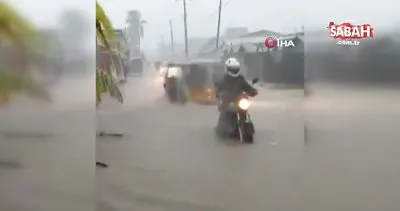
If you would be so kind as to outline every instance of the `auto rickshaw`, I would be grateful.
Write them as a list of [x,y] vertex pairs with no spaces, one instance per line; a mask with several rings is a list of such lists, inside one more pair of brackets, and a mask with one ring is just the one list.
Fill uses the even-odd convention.
[[193,60],[186,63],[186,67],[183,72],[184,78],[185,83],[187,87],[188,99],[193,102],[205,104],[213,104],[217,103],[215,92],[215,82],[219,80],[219,76],[223,74],[223,67],[222,63],[218,60]]
[[161,63],[160,63],[159,67],[155,70],[158,72],[159,76],[166,78],[165,77],[165,76],[169,63],[165,62]]
[[163,85],[167,96],[171,103],[172,102],[179,102],[183,103],[187,101],[187,98],[185,90],[185,86],[186,86],[183,79],[183,66],[179,64],[174,64],[170,63],[166,68],[166,71],[164,75],[164,83]]

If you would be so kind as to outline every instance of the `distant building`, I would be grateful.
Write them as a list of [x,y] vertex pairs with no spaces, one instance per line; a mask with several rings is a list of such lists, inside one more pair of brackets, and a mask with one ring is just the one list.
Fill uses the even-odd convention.
[[246,34],[239,37],[236,37],[224,40],[224,43],[222,43],[222,49],[231,48],[236,52],[239,49],[240,45],[244,46],[247,52],[255,52],[259,49],[263,49],[264,47],[264,43],[266,38],[271,36],[274,37],[281,38],[286,35],[277,32],[266,30],[261,30],[259,31],[258,31]]
[[[219,37],[219,45],[220,45],[227,39],[238,37],[242,36],[248,33],[248,29],[243,27],[229,27],[231,28],[227,28],[223,35]],[[217,38],[215,37],[209,39],[208,40],[204,45],[200,47],[199,51],[196,53],[201,54],[206,54],[210,52],[214,52],[216,48],[216,42]]]
[[210,38],[197,37],[193,37],[195,38],[189,38],[188,42],[189,46],[188,50],[189,52],[189,56],[193,56],[197,55],[197,54],[202,47],[209,39]]
[[112,42],[113,45],[117,46],[118,50],[122,55],[126,55],[127,51],[129,50],[128,46],[128,42],[127,39],[126,34],[125,34],[123,29],[114,29],[114,34],[115,36],[113,41]]
[[247,34],[248,34],[248,28],[244,27],[230,27],[225,30],[224,37],[228,38],[232,37],[236,37],[241,36]]
[[[160,45],[159,49],[161,56],[162,54],[163,59],[173,58],[177,58],[181,59],[185,58],[185,47],[184,43],[174,43],[174,47],[173,49],[171,45],[166,46],[164,43],[164,45]],[[191,57],[196,57],[198,53],[201,48],[209,39],[210,38],[194,37],[188,39],[188,56]]]
[[279,37],[284,36],[284,34],[272,31],[266,30],[262,30],[254,32],[248,33],[247,32],[243,34],[238,32],[244,32],[245,30],[240,31],[240,30],[234,31],[236,30],[228,29],[224,36],[220,38],[219,47],[220,48],[216,49],[216,38],[211,39],[200,49],[199,54],[200,56],[212,58],[215,57],[219,57],[223,55],[223,51],[228,48],[232,48],[235,52],[239,49],[240,45],[243,45],[247,52],[255,52],[257,49],[257,47],[262,47],[266,37],[270,36]]

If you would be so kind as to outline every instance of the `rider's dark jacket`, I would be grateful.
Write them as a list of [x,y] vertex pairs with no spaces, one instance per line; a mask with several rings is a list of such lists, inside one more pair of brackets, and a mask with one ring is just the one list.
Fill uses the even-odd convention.
[[220,82],[216,83],[217,95],[218,98],[221,99],[221,105],[220,105],[222,109],[230,103],[232,102],[236,102],[240,96],[244,92],[251,97],[255,97],[258,93],[256,89],[247,81],[243,75],[240,75],[236,77],[231,76],[227,74],[226,74]]

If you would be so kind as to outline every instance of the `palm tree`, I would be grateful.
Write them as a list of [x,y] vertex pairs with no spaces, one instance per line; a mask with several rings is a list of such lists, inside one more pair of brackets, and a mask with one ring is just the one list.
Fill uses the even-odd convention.
[[26,45],[31,38],[35,36],[37,32],[36,31],[29,21],[22,16],[12,7],[6,3],[2,1],[0,4],[0,34],[1,32],[0,38],[4,39],[8,39],[20,45]]
[[128,43],[130,47],[134,47],[135,50],[134,55],[139,56],[140,54],[140,41],[144,34],[144,29],[143,24],[147,22],[143,20],[142,19],[141,14],[139,11],[135,10],[130,10],[127,15],[126,22],[128,25],[127,34],[128,32]]
[[29,94],[33,94],[34,97],[45,99],[49,99],[49,95],[47,91],[33,80],[27,69],[28,69],[28,58],[36,54],[33,47],[34,41],[37,41],[37,32],[30,22],[18,13],[14,8],[2,1],[0,1],[0,51],[5,50],[7,56],[7,50],[17,50],[19,54],[23,54],[23,61],[19,62],[26,64],[17,68],[8,66],[4,64],[0,67],[0,106],[8,103],[13,95],[22,93]]
[[[111,41],[114,37],[114,33],[112,25],[109,19],[100,4],[96,0],[96,32],[98,44],[106,47],[110,54],[114,54],[116,50],[111,45]],[[96,106],[101,102],[101,95],[105,93],[109,94],[120,102],[123,103],[123,98],[121,93],[116,84],[112,73],[110,69],[103,70],[97,67],[96,74]]]
[[[110,41],[114,39],[114,33],[113,28],[111,22],[103,9],[100,4],[96,0],[96,32],[97,44],[101,46],[105,46],[105,48],[111,53],[109,54],[114,54],[116,50],[115,46],[112,46]],[[103,93],[107,93],[118,100],[121,103],[123,103],[123,98],[121,93],[116,84],[112,73],[110,69],[103,70],[99,68],[96,68],[96,107],[101,101],[101,96]],[[96,161],[96,166],[104,167],[108,167],[108,164],[101,162]],[[106,134],[103,132],[98,132],[99,137],[100,136],[108,135],[113,136],[119,136],[122,134]]]

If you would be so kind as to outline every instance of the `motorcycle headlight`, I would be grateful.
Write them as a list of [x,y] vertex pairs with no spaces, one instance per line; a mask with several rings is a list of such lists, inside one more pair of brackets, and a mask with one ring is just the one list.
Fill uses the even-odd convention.
[[250,106],[250,101],[247,99],[243,98],[242,100],[241,98],[238,104],[239,108],[243,110],[248,110],[248,109]]

